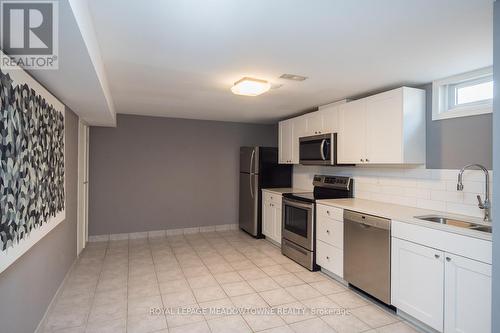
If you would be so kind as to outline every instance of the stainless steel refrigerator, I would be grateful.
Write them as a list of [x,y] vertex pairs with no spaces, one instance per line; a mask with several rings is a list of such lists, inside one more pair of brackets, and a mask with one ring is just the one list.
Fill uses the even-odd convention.
[[241,147],[240,150],[239,211],[239,227],[254,237],[262,237],[262,214],[261,210],[262,202],[262,195],[261,190],[264,188],[270,188],[291,187],[292,181],[292,165],[278,165],[278,149],[273,147]]

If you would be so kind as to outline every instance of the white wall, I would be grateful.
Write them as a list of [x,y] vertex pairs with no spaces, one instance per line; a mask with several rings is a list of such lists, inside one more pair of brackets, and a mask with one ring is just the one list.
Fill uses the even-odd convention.
[[[359,198],[380,201],[396,204],[478,217],[484,217],[484,212],[477,205],[477,197],[478,193],[484,200],[484,193],[485,187],[483,171],[469,170],[464,173],[464,191],[460,192],[456,190],[458,170],[413,168],[352,167],[328,167],[306,166],[294,166],[293,181],[294,188],[312,189],[312,177],[316,174],[353,176],[354,180],[354,197]],[[494,175],[490,171],[490,186]]]

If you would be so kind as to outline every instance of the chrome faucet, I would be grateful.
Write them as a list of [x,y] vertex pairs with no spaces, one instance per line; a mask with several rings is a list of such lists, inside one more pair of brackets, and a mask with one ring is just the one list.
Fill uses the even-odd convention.
[[485,198],[483,203],[480,195],[477,195],[478,203],[478,207],[484,210],[484,221],[491,221],[490,214],[491,204],[489,196],[489,173],[487,169],[483,166],[478,164],[470,164],[463,167],[460,171],[458,175],[457,191],[461,191],[465,188],[462,181],[463,178],[463,174],[466,169],[475,168],[482,170],[485,174]]

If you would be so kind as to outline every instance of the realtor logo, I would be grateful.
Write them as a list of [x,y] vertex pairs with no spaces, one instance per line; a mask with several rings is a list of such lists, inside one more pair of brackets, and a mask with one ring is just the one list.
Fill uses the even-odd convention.
[[14,65],[30,69],[57,69],[58,33],[58,5],[57,1],[22,1],[0,0],[1,6],[1,45],[3,52],[8,55],[2,54],[1,63],[2,67],[8,67]]

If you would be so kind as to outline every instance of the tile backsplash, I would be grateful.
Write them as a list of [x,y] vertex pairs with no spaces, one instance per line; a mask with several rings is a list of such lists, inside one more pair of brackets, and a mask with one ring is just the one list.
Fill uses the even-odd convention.
[[[478,208],[477,194],[484,200],[485,183],[484,172],[477,170],[467,170],[463,176],[464,191],[456,191],[458,170],[432,169],[427,169],[423,167],[409,168],[361,166],[357,167],[336,167],[302,166],[294,166],[293,177],[293,187],[312,190],[312,179],[315,174],[350,176],[355,179],[354,196],[359,198],[440,211],[477,217],[483,217],[484,212]],[[490,170],[490,198],[492,198],[492,180],[493,174]]]

